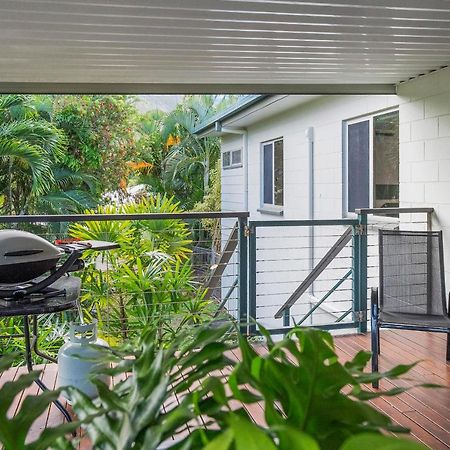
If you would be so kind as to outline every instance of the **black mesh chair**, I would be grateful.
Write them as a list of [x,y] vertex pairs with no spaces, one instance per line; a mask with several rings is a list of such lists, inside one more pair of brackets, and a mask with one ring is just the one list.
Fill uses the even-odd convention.
[[[450,325],[449,310],[447,310],[444,274],[443,243],[441,231],[413,231],[379,230],[379,290],[373,287],[371,295],[371,309],[372,371],[378,371],[378,356],[380,352],[380,341],[379,334],[380,328],[390,328],[447,333],[447,361],[450,361]],[[378,387],[378,383],[374,383],[374,387]]]

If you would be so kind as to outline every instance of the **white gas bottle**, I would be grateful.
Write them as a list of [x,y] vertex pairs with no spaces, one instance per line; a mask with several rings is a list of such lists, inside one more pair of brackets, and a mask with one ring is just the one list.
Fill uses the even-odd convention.
[[[97,321],[90,324],[70,324],[69,334],[69,338],[65,344],[59,349],[58,356],[58,383],[59,387],[68,386],[74,386],[91,398],[95,398],[98,395],[96,386],[90,380],[90,375],[99,369],[108,367],[108,361],[103,363],[97,358],[101,357],[101,351],[90,344],[93,344],[107,347],[108,345],[104,340],[97,338]],[[107,376],[98,376],[104,383],[109,384],[111,378]]]

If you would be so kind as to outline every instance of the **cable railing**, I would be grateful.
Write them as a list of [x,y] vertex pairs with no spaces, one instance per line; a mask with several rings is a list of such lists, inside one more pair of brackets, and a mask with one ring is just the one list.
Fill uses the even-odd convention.
[[[113,344],[123,342],[138,334],[148,324],[156,324],[162,337],[168,339],[185,326],[193,326],[203,321],[229,321],[240,325],[242,331],[252,334],[256,332],[255,322],[259,322],[273,334],[283,334],[296,325],[320,327],[325,329],[367,331],[368,288],[378,285],[378,232],[379,228],[431,229],[433,208],[358,209],[354,218],[323,220],[284,220],[248,221],[248,212],[113,214],[0,216],[0,228],[13,228],[32,232],[52,241],[69,237],[119,242],[119,249],[95,254],[87,252],[84,269],[74,275],[82,278],[81,309],[86,320],[98,320],[101,336]],[[80,320],[77,311],[40,317],[39,322],[42,329],[40,339],[54,352],[61,345],[69,320]],[[3,318],[0,324],[0,352],[15,346],[20,350],[21,318]]]
[[[100,336],[112,345],[126,342],[139,334],[147,325],[156,328],[161,339],[169,340],[184,328],[211,321],[224,320],[238,324],[247,322],[247,249],[245,231],[248,212],[213,212],[207,213],[92,214],[58,215],[0,216],[0,229],[12,228],[31,232],[51,242],[69,239],[117,242],[119,249],[96,252],[88,250],[83,253],[84,268],[72,274],[81,279],[80,309],[38,317],[41,339],[38,345],[53,356],[62,344],[70,321],[80,321],[80,315],[86,321],[97,320]],[[23,343],[20,334],[22,327],[22,317],[7,317],[0,319],[0,353],[22,349]]]
[[[355,218],[323,220],[274,220],[249,222],[249,313],[251,318],[261,323],[273,334],[286,333],[293,325],[312,326],[331,330],[342,329],[354,329],[364,333],[367,329],[368,303],[368,288],[378,284],[378,232],[379,228],[431,229],[433,208],[378,208],[357,210]],[[253,325],[249,331],[257,330]]]

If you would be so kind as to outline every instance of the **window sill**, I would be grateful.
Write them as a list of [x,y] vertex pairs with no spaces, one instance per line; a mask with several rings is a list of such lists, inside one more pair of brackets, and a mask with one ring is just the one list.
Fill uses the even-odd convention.
[[237,164],[226,166],[222,166],[223,170],[229,170],[238,168],[242,168],[243,166],[242,162],[241,164]]
[[262,214],[277,216],[283,216],[284,212],[282,208],[273,207],[265,206],[266,207],[258,208],[257,211],[258,212]]

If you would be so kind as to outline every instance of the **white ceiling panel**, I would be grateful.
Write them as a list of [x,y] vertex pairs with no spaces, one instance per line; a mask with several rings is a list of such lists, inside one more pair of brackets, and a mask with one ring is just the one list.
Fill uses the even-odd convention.
[[446,66],[450,61],[450,0],[350,0],[346,1],[244,0],[78,0],[0,0],[0,90],[72,92],[83,91],[167,93],[184,92],[239,92],[336,93],[391,92],[394,84]]

